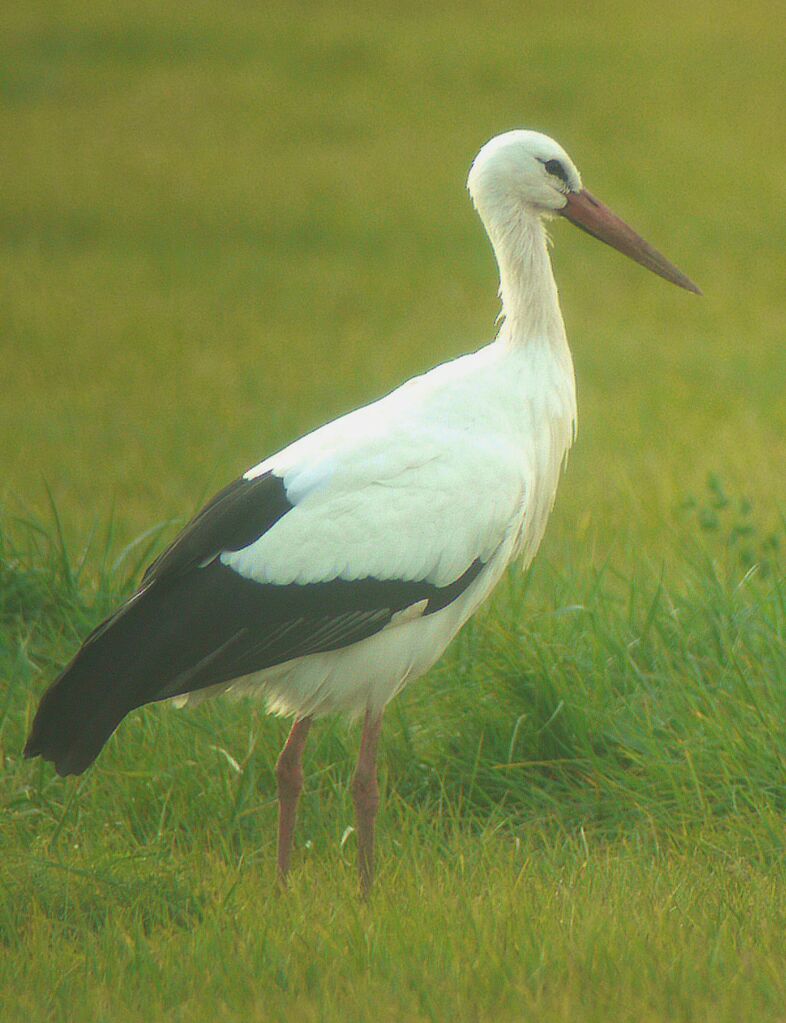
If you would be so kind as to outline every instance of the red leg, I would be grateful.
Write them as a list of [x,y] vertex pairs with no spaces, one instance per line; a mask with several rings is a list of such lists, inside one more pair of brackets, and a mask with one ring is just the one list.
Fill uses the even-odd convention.
[[367,710],[365,718],[357,766],[352,781],[352,792],[355,806],[358,841],[358,860],[361,890],[364,897],[368,896],[373,885],[374,875],[375,820],[379,802],[376,762],[377,752],[382,723],[382,714],[375,717]]
[[278,875],[281,882],[285,883],[290,864],[298,802],[303,786],[302,756],[312,719],[307,717],[294,722],[285,745],[277,761],[276,772],[278,784],[279,810],[278,843]]

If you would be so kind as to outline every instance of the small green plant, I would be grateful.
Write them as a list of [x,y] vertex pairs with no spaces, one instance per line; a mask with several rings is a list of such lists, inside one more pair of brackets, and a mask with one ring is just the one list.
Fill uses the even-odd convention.
[[707,480],[705,493],[698,497],[690,496],[680,504],[679,510],[693,522],[708,542],[714,540],[724,548],[731,561],[747,573],[755,567],[762,576],[770,574],[777,566],[786,529],[783,523],[780,531],[764,528],[755,520],[753,499],[745,496],[732,497],[718,474],[710,473]]

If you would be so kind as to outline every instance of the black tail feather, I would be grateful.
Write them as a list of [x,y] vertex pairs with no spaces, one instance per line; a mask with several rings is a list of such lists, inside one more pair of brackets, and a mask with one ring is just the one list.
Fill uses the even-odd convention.
[[124,717],[153,696],[141,693],[140,680],[145,678],[147,657],[144,642],[144,633],[150,624],[150,615],[142,593],[136,595],[91,634],[72,661],[44,694],[36,714],[24,752],[25,757],[41,756],[54,764],[59,775],[81,774],[91,765]]
[[[222,605],[210,583],[215,573],[201,568],[191,576],[147,583],[87,638],[77,655],[46,692],[37,711],[24,753],[28,757],[40,756],[53,763],[60,775],[83,773],[96,758],[125,715],[137,707],[233,676],[209,671],[206,678],[190,678],[201,663],[210,664],[210,656],[233,639],[234,607],[229,607],[226,622],[216,610]],[[256,584],[241,580],[244,586],[254,588]],[[224,568],[223,574],[235,574]]]
[[133,708],[102,701],[100,690],[106,683],[106,679],[86,678],[76,670],[68,668],[45,694],[38,709],[24,752],[25,757],[41,756],[54,764],[58,774],[62,776],[82,773],[92,764],[125,715]]

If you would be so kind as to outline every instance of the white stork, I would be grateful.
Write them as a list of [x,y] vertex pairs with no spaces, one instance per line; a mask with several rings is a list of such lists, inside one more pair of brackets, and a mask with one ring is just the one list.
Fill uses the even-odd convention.
[[376,756],[384,708],[406,683],[424,674],[495,586],[514,557],[530,563],[543,535],[576,422],[574,375],[549,257],[544,221],[558,214],[672,282],[695,293],[696,286],[586,190],[572,161],[554,140],[533,131],[515,130],[494,138],[482,148],[469,173],[468,189],[492,243],[500,273],[501,325],[496,341],[405,383],[387,396],[323,426],[251,468],[217,495],[147,570],[136,593],[91,634],[41,700],[24,753],[52,761],[60,775],[79,774],[91,764],[126,714],[145,703],[172,698],[184,705],[226,691],[262,693],[271,711],[295,719],[277,765],[279,801],[278,870],[283,880],[289,870],[297,805],[303,782],[301,757],[312,719],[335,711],[365,717],[360,752],[352,787],[356,812],[361,886],[368,893],[374,872],[374,830],[378,799]]

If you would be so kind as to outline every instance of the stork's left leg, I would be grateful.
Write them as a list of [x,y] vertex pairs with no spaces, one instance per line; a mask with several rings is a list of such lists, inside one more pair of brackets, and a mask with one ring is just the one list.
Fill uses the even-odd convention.
[[298,802],[303,785],[302,756],[312,719],[305,717],[294,722],[286,743],[279,757],[276,767],[279,801],[278,858],[278,874],[281,884],[285,883],[290,864]]
[[359,871],[361,890],[364,897],[368,896],[373,885],[374,873],[375,822],[379,801],[376,759],[382,724],[382,714],[374,715],[367,710],[365,718],[357,766],[352,781],[352,792],[355,806],[358,841]]

